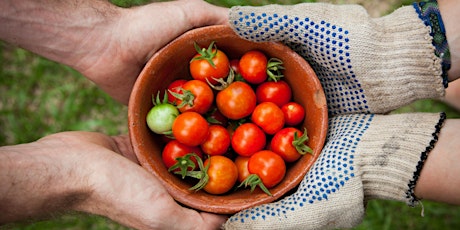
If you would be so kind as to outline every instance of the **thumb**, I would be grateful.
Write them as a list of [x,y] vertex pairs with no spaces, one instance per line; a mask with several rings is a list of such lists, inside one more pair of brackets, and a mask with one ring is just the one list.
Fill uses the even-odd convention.
[[188,27],[191,28],[206,26],[211,25],[223,25],[228,23],[228,8],[221,7],[213,5],[201,0],[180,0],[178,3],[180,4],[188,19],[185,21],[189,23]]

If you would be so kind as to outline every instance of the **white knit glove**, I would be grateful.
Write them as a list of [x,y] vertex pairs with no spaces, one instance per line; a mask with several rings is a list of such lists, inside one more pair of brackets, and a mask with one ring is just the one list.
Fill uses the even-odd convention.
[[326,144],[321,154],[296,191],[292,194],[276,202],[241,211],[230,218],[225,225],[225,229],[317,229],[350,228],[361,223],[368,199],[385,199],[402,201],[414,206],[418,201],[413,192],[424,162],[434,145],[445,118],[444,114],[416,114],[380,115],[422,98],[438,98],[444,96],[444,88],[447,84],[445,61],[434,42],[429,24],[416,7],[409,6],[400,8],[388,16],[377,18],[370,18],[364,9],[357,5],[335,5],[319,3],[306,3],[291,6],[271,5],[260,7],[234,7],[230,9],[229,21],[235,32],[245,39],[256,41],[279,41],[285,43],[302,56],[312,65],[322,84],[327,98],[330,119]]
[[305,3],[291,6],[271,5],[260,7],[234,7],[230,9],[229,21],[235,32],[245,39],[256,41],[280,41],[288,45],[307,60],[312,65],[322,84],[326,94],[329,111],[331,115],[354,113],[385,113],[419,99],[428,98],[439,98],[444,96],[444,88],[447,84],[443,77],[442,61],[435,53],[435,49],[429,27],[419,16],[413,6],[402,7],[391,14],[380,18],[370,18],[365,9],[358,5],[336,5],[321,3]]
[[412,192],[426,157],[436,142],[438,134],[445,118],[444,114],[421,114],[412,114],[382,115],[365,114],[343,115],[330,118],[327,143],[317,161],[307,174],[295,193],[276,202],[259,206],[242,211],[232,216],[225,224],[224,229],[317,229],[350,228],[361,223],[365,210],[366,202],[370,199],[385,199],[403,201],[411,205],[415,204],[417,199]]

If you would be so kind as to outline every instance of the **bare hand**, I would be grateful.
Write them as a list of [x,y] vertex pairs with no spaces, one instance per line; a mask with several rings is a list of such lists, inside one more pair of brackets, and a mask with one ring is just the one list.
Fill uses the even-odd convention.
[[217,229],[225,222],[226,217],[208,213],[203,213],[180,206],[168,193],[157,179],[137,164],[125,158],[135,161],[135,157],[127,136],[110,137],[99,133],[83,132],[67,132],[50,135],[32,143],[13,146],[5,146],[0,148],[0,179],[4,185],[0,190],[0,196],[4,202],[0,203],[0,210],[3,214],[0,218],[0,224],[15,221],[48,216],[54,213],[76,210],[105,216],[121,224],[138,229]]

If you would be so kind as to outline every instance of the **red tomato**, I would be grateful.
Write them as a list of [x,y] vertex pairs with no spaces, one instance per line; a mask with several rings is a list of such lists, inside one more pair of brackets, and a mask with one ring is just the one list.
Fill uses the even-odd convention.
[[216,97],[216,103],[218,108],[222,114],[230,119],[237,120],[245,117],[250,115],[253,111],[256,105],[256,96],[254,90],[246,83],[237,81],[232,83],[226,88],[218,93]]
[[304,120],[305,116],[305,110],[302,105],[299,104],[295,102],[288,102],[288,103],[282,106],[281,109],[284,115],[285,120],[285,124],[289,126],[294,126],[298,125]]
[[238,180],[240,183],[244,181],[250,174],[248,168],[248,162],[250,157],[238,156],[237,156],[234,161],[235,165],[237,166],[238,172]]
[[233,120],[229,122],[228,121],[227,129],[230,134],[231,137],[233,137],[233,135],[236,129],[239,125],[242,125],[237,121],[233,121]]
[[251,119],[254,123],[261,127],[264,132],[270,135],[273,135],[284,127],[284,115],[281,109],[275,104],[271,102],[264,102],[257,105],[252,114]]
[[252,50],[242,54],[244,55],[240,58],[239,65],[239,69],[240,73],[245,80],[250,83],[255,84],[259,84],[263,82],[267,79],[267,66],[268,62],[267,58],[263,52],[256,50]]
[[[270,143],[270,150],[271,150],[279,155],[287,162],[293,162],[299,159],[303,154],[304,156],[307,152],[311,152],[311,149],[305,144],[308,138],[303,132],[296,128],[288,127],[281,130],[275,134]],[[306,154],[310,157],[312,155]]]
[[170,104],[177,105],[177,101],[178,99],[174,96],[173,96],[171,92],[179,94],[182,94],[181,90],[183,86],[187,81],[188,80],[183,79],[179,79],[174,81],[168,86],[167,91],[168,97],[168,101]]
[[233,71],[234,71],[235,75],[240,73],[239,68],[239,60],[237,59],[234,59],[230,60],[230,66]]
[[[195,153],[201,158],[203,155],[201,149],[198,147],[194,147],[183,144],[176,140],[170,140],[163,149],[162,154],[162,159],[165,165],[169,169],[177,163],[179,167],[173,170],[174,172],[183,170],[188,171],[196,169],[198,165],[195,157],[190,157],[188,161],[186,160],[178,162],[176,158],[183,157],[190,153]],[[196,167],[190,167],[190,160],[194,165]]]
[[201,144],[201,148],[203,152],[209,155],[222,155],[226,153],[229,147],[231,142],[230,137],[230,135],[226,128],[220,125],[210,125],[208,130],[208,135],[204,142]]
[[203,116],[198,113],[194,112],[184,112],[186,113],[179,114],[173,123],[172,130],[173,135],[175,139],[184,144],[192,146],[197,146],[204,142],[208,134],[209,125]]
[[227,126],[228,120],[228,118],[223,115],[218,109],[216,106],[212,106],[209,110],[205,115],[206,120],[211,124],[215,124],[225,126]]
[[234,151],[238,154],[242,156],[250,156],[256,152],[261,150],[265,147],[266,143],[266,136],[262,129],[256,125],[252,123],[246,123],[237,127],[233,134],[232,138],[231,145]]
[[183,113],[183,112],[190,111],[196,112],[200,114],[203,114],[207,112],[213,104],[214,96],[213,90],[211,88],[207,83],[199,80],[190,80],[185,83],[182,88],[181,93],[177,98],[178,98],[177,102],[179,111]]
[[201,49],[196,46],[198,54],[195,55],[191,61],[189,66],[191,75],[194,79],[203,81],[207,83],[206,78],[212,85],[218,82],[212,78],[221,79],[227,77],[230,69],[230,63],[228,58],[226,54],[222,51],[216,48],[214,42],[209,45],[208,49]]
[[292,91],[290,87],[285,81],[279,80],[275,82],[273,81],[268,81],[261,84],[256,88],[257,103],[268,102],[272,102],[276,104],[280,107],[292,100]]
[[251,174],[256,174],[262,181],[266,188],[271,188],[275,186],[282,181],[285,175],[286,171],[286,165],[283,159],[277,154],[269,150],[264,150],[257,152],[251,156],[248,162],[248,169]]
[[236,166],[234,162],[228,158],[223,156],[210,156],[204,163],[205,168],[208,164],[209,166],[207,173],[209,178],[206,184],[203,189],[207,192],[211,194],[222,194],[227,192],[232,189],[236,182],[238,177],[238,171]]

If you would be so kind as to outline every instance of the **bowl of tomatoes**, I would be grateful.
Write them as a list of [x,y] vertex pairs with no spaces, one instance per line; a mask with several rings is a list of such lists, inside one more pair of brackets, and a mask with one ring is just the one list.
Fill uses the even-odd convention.
[[128,108],[129,134],[134,151],[141,166],[154,175],[163,185],[175,200],[185,206],[207,212],[223,214],[232,214],[244,209],[275,201],[293,190],[302,180],[321,153],[326,137],[328,116],[325,95],[316,74],[304,59],[288,47],[278,42],[265,42],[257,43],[245,40],[236,35],[230,27],[221,25],[204,27],[188,31],[168,44],[152,56],[140,74],[133,88]]

